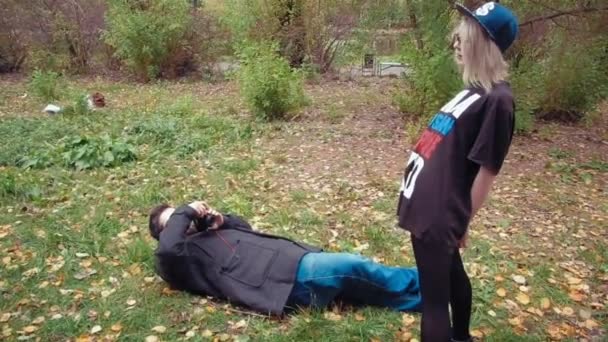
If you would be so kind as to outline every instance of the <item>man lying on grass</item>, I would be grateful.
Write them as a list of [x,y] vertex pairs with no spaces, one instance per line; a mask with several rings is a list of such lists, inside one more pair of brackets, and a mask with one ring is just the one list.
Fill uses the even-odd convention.
[[279,315],[290,309],[307,306],[324,307],[336,300],[355,305],[374,305],[401,311],[418,311],[420,304],[418,273],[415,268],[391,267],[379,264],[355,254],[343,253],[327,253],[318,248],[282,237],[254,231],[246,221],[233,215],[223,215],[212,209],[203,202],[194,202],[176,209],[166,204],[159,205],[152,210],[149,217],[150,234],[160,242],[156,251],[156,268],[159,275],[174,288],[196,294],[208,295],[243,305],[261,313]]

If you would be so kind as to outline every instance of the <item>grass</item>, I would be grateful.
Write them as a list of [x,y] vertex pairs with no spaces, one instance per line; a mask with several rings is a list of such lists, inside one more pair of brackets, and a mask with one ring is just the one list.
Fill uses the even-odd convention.
[[[104,92],[109,107],[86,114],[50,117],[37,112],[45,104],[35,98],[20,96],[27,91],[25,82],[0,82],[0,207],[0,332],[5,340],[30,337],[50,342],[92,337],[99,339],[140,341],[152,334],[171,342],[194,334],[193,340],[276,341],[390,341],[418,335],[419,315],[413,322],[404,320],[402,314],[376,308],[335,307],[328,310],[303,310],[279,319],[245,314],[227,303],[170,291],[154,274],[154,243],[147,234],[147,211],[160,201],[177,204],[203,198],[221,210],[241,214],[263,230],[316,244],[327,249],[359,252],[392,265],[414,265],[408,238],[401,230],[394,229],[395,191],[402,170],[388,170],[388,178],[378,177],[374,167],[353,179],[343,175],[359,167],[356,145],[345,151],[345,157],[330,170],[308,170],[318,156],[295,162],[293,157],[314,143],[306,128],[310,121],[266,124],[249,119],[230,83],[210,97],[198,95],[211,92],[205,85],[162,82],[143,86],[97,80],[89,81],[66,80],[65,102],[85,90]],[[495,195],[473,223],[471,246],[463,256],[474,287],[473,330],[489,341],[543,341],[550,338],[549,327],[561,326],[560,338],[601,335],[599,328],[584,329],[585,320],[577,316],[580,310],[591,311],[598,326],[607,324],[604,311],[590,306],[595,300],[606,305],[602,285],[607,278],[608,256],[604,231],[608,204],[600,191],[579,192],[579,188],[600,189],[606,185],[606,160],[599,157],[587,161],[574,160],[575,144],[545,151],[553,166],[532,174],[509,173],[500,180]],[[373,111],[378,90],[351,84],[314,89],[312,115],[328,126],[314,126],[314,136],[325,139],[317,143],[335,144],[334,130],[340,129],[338,137],[359,137],[352,117]],[[84,135],[98,138],[105,135],[132,143],[138,158],[115,166],[78,171],[59,162],[24,169],[18,162],[23,156],[60,161],[63,143]],[[522,304],[516,297],[522,288],[512,280],[512,275],[525,275],[530,304]],[[324,184],[306,182],[316,172],[329,172]],[[550,298],[551,308],[542,310],[543,317],[526,310],[540,309],[541,298]],[[386,132],[373,127],[365,136],[389,138]],[[578,290],[586,295],[582,301],[574,301],[570,293]],[[574,309],[574,316],[555,313],[567,307]],[[151,330],[159,324],[167,328],[163,334]],[[336,99],[352,99],[336,106]],[[581,284],[571,284],[573,278],[581,279]],[[504,287],[506,297],[496,295]]]

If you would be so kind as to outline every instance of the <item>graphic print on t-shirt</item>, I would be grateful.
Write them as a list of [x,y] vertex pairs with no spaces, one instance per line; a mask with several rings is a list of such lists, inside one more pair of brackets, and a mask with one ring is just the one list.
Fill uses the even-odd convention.
[[433,154],[437,147],[449,133],[453,130],[456,120],[474,103],[482,96],[476,93],[467,97],[471,92],[468,90],[463,90],[444,106],[441,108],[440,112],[435,115],[417,143],[407,163],[406,174],[402,182],[400,190],[406,198],[410,199],[413,193],[417,178],[424,166],[425,160],[432,158]]

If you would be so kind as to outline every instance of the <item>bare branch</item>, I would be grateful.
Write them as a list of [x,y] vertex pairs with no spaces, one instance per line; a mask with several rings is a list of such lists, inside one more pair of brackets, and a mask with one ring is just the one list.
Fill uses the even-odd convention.
[[583,8],[557,12],[549,15],[533,18],[524,22],[519,25],[520,27],[531,24],[536,22],[550,20],[554,19],[558,17],[570,15],[575,15],[583,13],[606,11],[608,10],[608,6],[603,7],[595,8]]

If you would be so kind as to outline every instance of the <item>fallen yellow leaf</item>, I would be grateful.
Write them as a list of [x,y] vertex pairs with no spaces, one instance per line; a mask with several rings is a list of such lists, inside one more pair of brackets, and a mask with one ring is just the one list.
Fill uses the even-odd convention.
[[325,318],[331,321],[340,321],[342,318],[342,316],[338,314],[336,314],[332,312],[326,312],[324,315]]
[[[400,341],[404,342],[408,342],[410,341],[412,337],[412,334],[413,333],[405,331],[407,332],[403,332],[400,336]],[[381,340],[376,340],[379,341]]]
[[521,304],[526,305],[530,303],[530,299],[528,295],[522,292],[520,292],[516,297],[516,298]]
[[402,321],[405,326],[409,326],[413,324],[414,323],[416,319],[413,315],[407,314],[403,314],[402,319]]
[[575,291],[569,293],[569,297],[574,301],[578,302],[582,302],[585,298],[585,295],[579,292]]
[[248,326],[247,322],[244,320],[240,320],[240,321],[233,325],[233,329],[242,329]]
[[525,285],[526,283],[526,278],[524,276],[518,275],[513,275],[512,278],[517,284],[521,285]]
[[574,310],[570,307],[566,307],[562,309],[562,313],[567,316],[572,316],[574,314]]
[[115,323],[117,324],[112,325],[110,329],[114,332],[120,332],[122,329],[122,325],[119,323]]
[[145,342],[158,342],[161,340],[156,336],[152,335],[145,337]]
[[509,323],[514,326],[520,326],[523,322],[523,320],[520,316],[508,319]]
[[168,287],[164,287],[162,290],[162,294],[166,296],[169,296],[173,295],[177,293],[177,291],[173,290],[172,289]]
[[355,320],[358,321],[364,321],[365,319],[366,318],[362,315],[357,313],[356,315],[355,313]]
[[499,288],[496,292],[499,297],[505,297],[507,293],[505,289],[503,288]]
[[38,328],[37,327],[33,325],[30,325],[25,327],[24,326],[23,330],[26,334],[30,334],[38,330]]
[[138,275],[141,273],[141,269],[139,265],[140,264],[135,263],[128,267],[128,271],[131,275],[136,276],[134,275]]
[[561,336],[560,329],[559,327],[554,325],[550,325],[546,330],[550,337],[554,339],[559,339]]
[[165,332],[166,332],[166,327],[162,326],[158,325],[160,326],[156,326],[151,329],[153,331],[161,334]]
[[94,340],[88,335],[81,335],[76,338],[76,342],[90,342]]
[[471,334],[472,337],[478,338],[482,338],[484,335],[482,331],[475,329],[477,330],[472,330],[470,334]]
[[551,305],[551,303],[549,299],[547,298],[542,298],[541,301],[541,308],[545,310],[549,309]]
[[8,322],[10,320],[11,314],[9,313],[3,313],[0,317],[0,322],[5,323],[3,322]]
[[587,319],[585,322],[585,327],[588,329],[594,329],[598,327],[600,325],[597,322],[591,319]]

